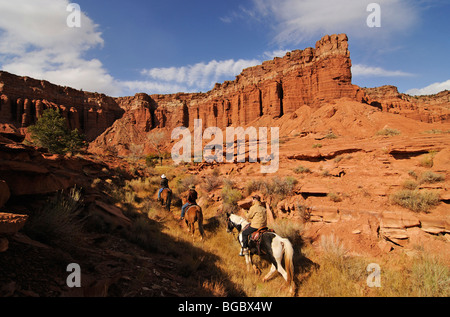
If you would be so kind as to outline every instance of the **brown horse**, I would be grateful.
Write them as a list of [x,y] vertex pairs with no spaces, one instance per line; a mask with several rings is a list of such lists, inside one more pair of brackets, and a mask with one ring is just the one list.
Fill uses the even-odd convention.
[[172,193],[170,189],[166,188],[165,187],[161,193],[161,202],[162,206],[166,206],[164,207],[169,211],[170,211],[170,207],[172,198]]
[[202,241],[204,236],[203,223],[203,218],[202,209],[200,206],[196,205],[190,205],[192,206],[188,206],[186,212],[185,217],[185,221],[188,227],[189,232],[191,232],[193,238],[194,238],[195,228],[194,226],[195,222],[198,222],[198,228],[201,235],[201,239]]

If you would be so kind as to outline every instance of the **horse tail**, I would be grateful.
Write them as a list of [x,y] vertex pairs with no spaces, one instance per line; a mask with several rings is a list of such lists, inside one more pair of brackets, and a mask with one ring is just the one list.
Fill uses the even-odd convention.
[[284,248],[284,253],[285,269],[287,273],[287,280],[288,284],[293,285],[294,273],[293,256],[294,250],[291,243],[288,239],[285,238],[281,240]]
[[204,236],[203,221],[203,217],[202,210],[200,206],[198,206],[197,211],[197,218],[199,230],[202,237]]
[[172,197],[172,191],[170,190],[168,190],[166,204],[166,208],[169,212],[170,210],[171,203]]

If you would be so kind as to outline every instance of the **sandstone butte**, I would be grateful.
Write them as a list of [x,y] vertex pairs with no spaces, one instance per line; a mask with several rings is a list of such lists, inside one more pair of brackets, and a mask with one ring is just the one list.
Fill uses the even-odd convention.
[[[420,227],[423,231],[435,234],[450,233],[448,209],[449,193],[450,105],[450,91],[445,91],[435,95],[415,97],[399,93],[396,87],[362,88],[352,84],[351,62],[347,35],[325,35],[314,47],[289,52],[284,56],[243,70],[234,80],[215,85],[211,91],[204,93],[181,93],[166,95],[139,93],[134,96],[112,98],[103,94],[86,92],[0,71],[0,208],[12,197],[51,193],[77,184],[89,189],[92,178],[104,177],[102,169],[125,165],[116,157],[125,157],[137,149],[144,155],[155,150],[149,142],[155,132],[164,131],[166,135],[165,150],[171,152],[170,133],[176,127],[184,126],[193,129],[194,119],[202,119],[203,127],[254,126],[279,126],[281,139],[279,178],[292,175],[294,168],[301,164],[311,169],[311,179],[302,177],[295,191],[296,196],[279,203],[277,209],[271,211],[272,218],[298,216],[297,201],[310,203],[312,223],[341,223],[349,233],[362,224],[341,221],[360,215],[365,223],[359,233],[371,232],[372,237],[380,234],[401,246],[407,238],[406,229]],[[438,152],[434,160],[434,170],[446,175],[446,182],[434,186],[442,191],[441,196],[442,204],[431,215],[413,215],[397,212],[387,202],[389,194],[400,187],[409,170],[416,170],[420,156],[431,151]],[[90,142],[89,152],[103,157],[99,160],[88,155],[83,158],[56,156],[20,143],[27,137],[27,127],[35,123],[46,108],[59,108],[67,120],[68,127],[82,131]],[[259,178],[252,170],[252,165],[229,165],[216,166],[223,175]],[[95,202],[97,193],[90,193],[92,208],[109,215],[120,214],[116,221],[123,223],[128,221],[116,208]],[[349,203],[323,201],[329,193],[347,194],[356,200]],[[384,128],[399,129],[402,135],[394,138],[374,136]],[[374,212],[378,214],[379,234],[372,223]],[[311,232],[324,233],[332,227],[319,227]],[[194,173],[210,168],[201,164]],[[323,178],[322,171],[328,171],[332,178]],[[332,131],[337,140],[327,138]]]

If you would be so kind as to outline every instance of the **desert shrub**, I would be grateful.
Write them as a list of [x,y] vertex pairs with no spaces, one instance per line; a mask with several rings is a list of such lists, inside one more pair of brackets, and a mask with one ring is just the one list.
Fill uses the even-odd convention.
[[276,196],[280,199],[293,194],[295,186],[298,182],[296,178],[291,176],[289,176],[282,179],[278,178],[274,178],[270,181],[257,180],[253,180],[247,183],[245,190],[247,196],[254,192],[260,192],[265,195],[269,195]]
[[80,211],[83,206],[83,202],[81,194],[81,189],[74,187],[67,194],[63,191],[57,193],[53,198],[49,199],[43,208],[34,214],[31,215],[29,220],[24,227],[24,231],[32,238],[44,243],[70,247],[79,243],[83,235],[83,225],[78,216]]
[[416,181],[410,180],[406,180],[402,185],[403,188],[406,189],[413,190],[417,188],[418,184]]
[[416,179],[418,178],[418,177],[415,171],[413,170],[409,170],[408,173],[408,175]]
[[188,190],[190,185],[197,185],[199,182],[198,178],[194,175],[189,175],[177,179],[175,185],[174,189],[177,194],[180,194],[187,191]]
[[314,144],[313,143],[312,148],[321,148],[322,146],[323,145],[319,143],[318,144]]
[[201,185],[203,189],[209,192],[214,190],[220,187],[222,184],[223,183],[222,178],[218,177],[214,172],[205,176],[203,183]]
[[328,139],[336,139],[338,138],[337,135],[332,132],[329,132],[326,136],[325,134],[325,138]]
[[410,190],[406,189],[398,192],[390,196],[391,201],[396,204],[409,209],[416,212],[427,212],[433,207],[440,203],[440,197],[438,191],[424,190]]
[[326,235],[322,236],[320,241],[320,245],[324,254],[324,258],[330,260],[335,261],[337,258],[339,262],[341,262],[343,258],[347,255],[348,251],[345,247],[342,241],[337,237],[336,237],[332,234],[330,235]]
[[275,178],[271,181],[273,182],[269,185],[270,191],[268,194],[272,193],[273,194],[280,196],[280,198],[284,198],[284,197],[292,195],[295,186],[298,182],[297,179],[291,176],[288,176],[283,179]]
[[441,182],[445,180],[445,176],[440,174],[435,173],[430,171],[427,171],[420,175],[419,182],[422,183],[436,183]]
[[389,128],[384,128],[376,133],[376,135],[383,136],[393,136],[400,135],[401,133],[401,132],[395,129]]
[[242,199],[242,195],[240,191],[229,186],[224,186],[221,193],[223,201],[223,203],[224,211],[231,212],[237,211],[238,209],[237,202]]
[[34,142],[39,146],[47,148],[51,153],[58,154],[64,154],[68,152],[79,152],[86,144],[83,135],[79,133],[76,129],[71,131],[68,129],[66,119],[60,114],[59,110],[50,109],[46,109],[38,120],[35,125],[30,126],[28,129]]
[[331,176],[330,172],[328,170],[324,170],[321,174],[321,176],[326,177],[327,177]]
[[428,154],[422,157],[419,162],[419,166],[420,166],[424,167],[429,168],[433,167],[434,163],[433,158],[433,156]]
[[331,201],[336,202],[341,202],[342,200],[341,196],[338,195],[338,194],[331,192],[332,193],[328,193],[327,196]]
[[305,173],[309,173],[312,171],[308,168],[300,165],[299,167],[298,165],[298,167],[294,169],[294,172],[298,174]]
[[271,227],[277,234],[284,238],[286,238],[295,246],[301,246],[302,242],[301,236],[304,230],[303,224],[287,219],[283,219],[275,222]]

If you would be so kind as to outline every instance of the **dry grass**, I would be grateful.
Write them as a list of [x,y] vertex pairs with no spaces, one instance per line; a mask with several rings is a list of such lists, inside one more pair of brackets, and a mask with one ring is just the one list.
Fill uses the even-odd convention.
[[[390,296],[394,297],[405,296],[442,296],[446,297],[450,296],[449,275],[449,268],[439,260],[423,253],[414,258],[401,255],[381,256],[375,259],[367,257],[351,255],[342,240],[333,235],[322,237],[318,248],[302,241],[303,225],[288,219],[276,221],[271,227],[280,235],[289,239],[294,247],[295,280],[297,285],[297,295],[317,297],[328,296]],[[133,224],[125,236],[148,251],[174,256],[181,260],[177,268],[178,274],[194,285],[201,286],[210,296],[257,297],[267,297],[290,296],[284,279],[278,274],[265,284],[261,279],[269,271],[269,263],[254,255],[253,260],[262,270],[262,277],[247,271],[244,258],[238,256],[240,248],[235,236],[226,232],[224,218],[213,208],[204,208],[206,239],[201,243],[198,233],[193,241],[184,224],[178,221],[174,215],[153,204],[151,199],[144,209],[142,204],[133,203],[136,214],[132,216]],[[381,270],[381,288],[370,288],[367,284],[368,273],[366,269],[369,263],[379,263]],[[231,183],[226,183],[222,192],[224,199],[231,204],[240,198],[241,192],[233,188]],[[265,181],[248,184],[248,189],[270,187],[274,183]],[[184,180],[184,175],[177,179]]]
[[66,192],[58,192],[54,197],[49,200],[41,210],[31,215],[24,228],[24,232],[32,238],[47,244],[65,247],[75,246],[82,241],[83,235],[83,224],[78,216],[80,211],[83,206],[83,202],[80,188],[75,187]]
[[393,203],[401,206],[411,210],[415,212],[428,212],[432,207],[437,206],[440,202],[440,197],[439,192],[431,190],[413,190],[405,189],[393,194],[390,198]]

